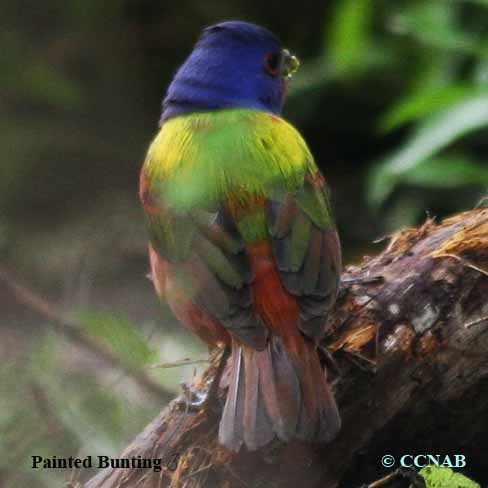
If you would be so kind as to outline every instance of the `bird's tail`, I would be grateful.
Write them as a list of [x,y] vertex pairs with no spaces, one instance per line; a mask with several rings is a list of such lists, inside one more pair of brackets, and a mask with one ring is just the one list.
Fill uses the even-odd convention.
[[288,352],[283,346],[282,340],[276,336],[272,336],[265,350],[257,351],[233,341],[227,398],[219,430],[220,443],[237,452],[243,443],[249,451],[256,450],[268,443],[276,437],[285,442],[295,438],[310,442],[327,443],[336,436],[340,428],[340,418],[334,398],[326,381],[326,377],[313,344],[304,341],[298,352]]

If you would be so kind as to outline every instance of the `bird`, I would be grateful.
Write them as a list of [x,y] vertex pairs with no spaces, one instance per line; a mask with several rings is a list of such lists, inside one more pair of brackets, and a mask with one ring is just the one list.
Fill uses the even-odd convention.
[[327,317],[336,302],[342,265],[341,247],[334,219],[328,186],[302,136],[281,114],[289,82],[300,63],[269,29],[247,22],[230,20],[205,27],[187,58],[176,72],[164,97],[158,132],[150,145],[140,173],[139,193],[148,232],[150,275],[159,299],[166,300],[177,319],[211,348],[222,348],[230,353],[221,383],[226,393],[218,434],[219,443],[231,451],[255,451],[275,441],[286,443],[294,440],[323,444],[331,442],[340,432],[341,418],[316,347],[327,331]]

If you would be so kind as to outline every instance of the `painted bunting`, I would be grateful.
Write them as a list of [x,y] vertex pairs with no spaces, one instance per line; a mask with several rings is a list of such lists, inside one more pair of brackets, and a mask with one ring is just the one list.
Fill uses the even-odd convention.
[[140,198],[144,208],[150,240],[149,253],[152,278],[157,294],[166,300],[179,321],[210,346],[231,348],[227,378],[228,391],[219,429],[219,442],[236,452],[244,444],[248,450],[256,450],[277,438],[285,442],[294,439],[324,443],[334,439],[340,428],[340,417],[315,346],[325,333],[327,315],[335,302],[341,269],[341,250],[333,219],[327,186],[304,140],[293,126],[280,117],[289,79],[300,64],[267,29],[241,21],[228,21],[205,28],[189,57],[176,73],[164,99],[159,131],[149,148],[140,177]]

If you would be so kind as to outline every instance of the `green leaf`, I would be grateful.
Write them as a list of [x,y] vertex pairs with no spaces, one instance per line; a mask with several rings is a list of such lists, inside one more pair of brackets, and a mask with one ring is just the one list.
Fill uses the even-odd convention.
[[457,188],[467,185],[480,185],[488,187],[488,167],[472,161],[466,156],[461,155],[457,156],[450,156],[442,158],[436,158],[425,161],[412,170],[405,172],[403,176],[403,182],[416,186],[435,188]]
[[479,87],[466,84],[454,84],[440,88],[437,83],[436,87],[431,85],[424,87],[408,95],[390,109],[382,118],[380,122],[380,130],[384,132],[389,132],[405,124],[421,118],[440,110],[445,109],[464,98],[468,96],[478,95],[482,92]]
[[99,338],[110,345],[113,350],[129,363],[140,366],[144,365],[155,359],[155,352],[150,346],[137,326],[127,319],[123,317],[101,312],[84,311],[78,315],[80,320],[86,327],[87,332],[94,337]]
[[463,29],[459,24],[459,13],[458,6],[452,3],[448,7],[445,1],[438,1],[421,2],[414,4],[401,13],[396,16],[392,25],[393,30],[400,34],[410,36],[426,46],[438,50],[443,50],[468,54],[479,53],[479,42],[468,29]]
[[369,50],[369,32],[373,15],[374,3],[370,0],[346,0],[342,2],[338,2],[338,6],[333,19],[330,30],[330,35],[326,42],[326,51],[328,51],[338,73],[346,74],[362,66]]
[[426,488],[481,488],[481,486],[468,478],[459,473],[455,473],[451,468],[429,466],[422,469],[419,473],[424,479],[426,483]]
[[368,198],[371,204],[375,206],[381,205],[394,189],[397,184],[402,181],[402,176],[408,172],[413,170],[423,162],[458,139],[467,134],[488,125],[488,94],[485,94],[463,100],[452,107],[442,111],[428,118],[419,125],[411,137],[400,150],[385,159],[375,167],[371,173]]
[[488,80],[488,63],[485,59],[481,59],[478,63],[474,68],[472,78],[473,78],[473,82],[482,87],[487,86]]

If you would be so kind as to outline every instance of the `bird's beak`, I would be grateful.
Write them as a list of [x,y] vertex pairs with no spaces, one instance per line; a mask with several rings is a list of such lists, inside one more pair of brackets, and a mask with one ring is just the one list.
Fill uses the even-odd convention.
[[300,65],[300,62],[298,58],[290,53],[287,49],[283,49],[282,54],[282,63],[283,63],[281,72],[282,72],[283,77],[289,79],[297,72]]

